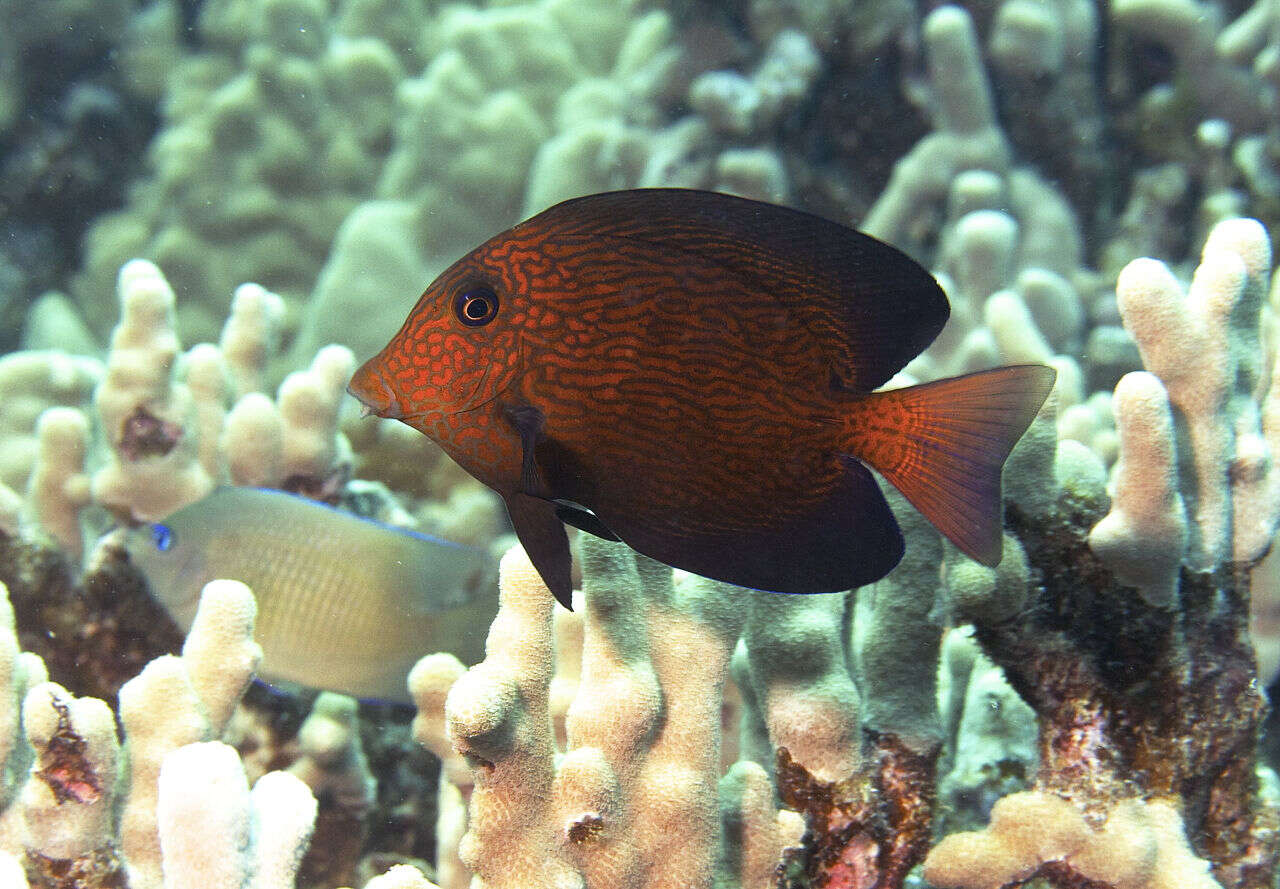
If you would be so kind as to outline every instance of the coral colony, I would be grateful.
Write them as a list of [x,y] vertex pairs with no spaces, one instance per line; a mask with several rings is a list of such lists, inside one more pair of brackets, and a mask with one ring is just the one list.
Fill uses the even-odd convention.
[[[425,889],[845,889],[879,887],[1274,887],[1280,858],[1280,783],[1265,691],[1280,669],[1280,558],[1268,555],[1280,518],[1280,300],[1269,232],[1280,231],[1279,6],[1188,0],[1004,0],[933,8],[896,0],[717,4],[560,0],[473,4],[299,0],[29,4],[0,0],[1,318],[0,388],[0,886],[93,889]],[[789,597],[741,590],[658,565],[618,543],[577,535],[573,613],[560,608],[506,528],[501,502],[411,428],[359,415],[345,388],[357,364],[386,343],[425,285],[457,255],[561,198],[659,184],[711,189],[804,208],[869,232],[926,265],[947,292],[952,318],[933,345],[890,383],[899,386],[1011,363],[1051,364],[1058,382],[1004,469],[1003,558],[994,569],[963,556],[891,489],[885,492],[907,544],[903,561],[882,580],[847,593]],[[502,552],[497,607],[479,663],[426,649],[403,681],[414,708],[252,682],[263,654],[253,626],[271,604],[234,576],[206,583],[185,639],[154,599],[121,538],[230,484],[292,491],[392,525]],[[51,47],[80,62],[37,82]],[[145,147],[106,158],[92,133]]]

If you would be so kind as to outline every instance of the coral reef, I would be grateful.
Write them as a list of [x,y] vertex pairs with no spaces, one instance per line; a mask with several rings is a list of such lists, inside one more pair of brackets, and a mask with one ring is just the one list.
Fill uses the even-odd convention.
[[980,833],[950,836],[935,848],[925,869],[925,878],[944,886],[996,887],[1023,882],[1038,872],[1053,882],[1079,881],[1110,886],[1141,886],[1153,889],[1211,889],[1220,885],[1210,876],[1206,861],[1195,856],[1185,840],[1182,821],[1176,809],[1163,801],[1141,802],[1131,799],[1118,802],[1098,828],[1091,826],[1080,811],[1057,796],[1034,791],[1009,794],[992,807],[990,826]]
[[[417,0],[65,0],[0,3],[0,583],[0,885],[66,889],[174,887],[751,887],[1273,887],[1280,851],[1280,724],[1263,697],[1280,664],[1280,557],[1269,555],[1280,518],[1280,286],[1270,267],[1280,219],[1279,6],[1272,0],[994,0],[919,7],[901,0],[487,0],[441,4]],[[687,578],[592,537],[578,539],[577,612],[556,608],[518,548],[506,555],[485,660],[469,670],[451,654],[427,652],[407,679],[417,716],[390,704],[254,685],[253,596],[231,577],[211,585],[185,642],[112,530],[160,519],[223,483],[282,488],[399,526],[506,550],[498,503],[424,438],[397,423],[359,419],[342,392],[355,360],[383,344],[422,287],[460,253],[556,199],[645,184],[713,188],[795,205],[859,226],[909,252],[937,275],[953,306],[947,329],[892,385],[1021,361],[1053,364],[1059,384],[1006,467],[1004,560],[993,570],[959,555],[890,490],[908,554],[888,578],[847,594],[786,599]]]
[[[1270,270],[1270,248],[1261,226],[1237,219],[1214,227],[1189,290],[1185,290],[1161,262],[1137,259],[1122,272],[1117,286],[1122,316],[1137,341],[1149,370],[1124,376],[1114,393],[1120,448],[1109,512],[1100,499],[1071,501],[1062,495],[1048,510],[1009,509],[1037,581],[1010,617],[974,616],[975,637],[1039,718],[1039,767],[1032,795],[1014,797],[986,831],[949,836],[925,862],[929,881],[944,886],[999,886],[1039,874],[1053,881],[1096,880],[1115,885],[1212,885],[1184,846],[1182,824],[1221,886],[1271,886],[1280,844],[1278,812],[1259,793],[1254,752],[1263,711],[1247,634],[1250,570],[1265,552],[1278,520],[1276,500],[1256,494],[1275,481],[1268,427],[1260,420],[1274,410],[1275,397],[1261,370],[1267,362],[1257,346]],[[1160,863],[1157,872],[1098,870],[1113,835]],[[1040,842],[1018,837],[1031,818],[1060,825]],[[1185,431],[1175,438],[1170,405],[1177,409]],[[1098,633],[1099,619],[1114,625],[1113,632]]]
[[[123,887],[292,887],[315,828],[324,829],[326,813],[357,819],[373,787],[354,729],[354,701],[334,695],[319,700],[300,732],[301,743],[290,768],[255,775],[251,791],[240,750],[215,740],[230,721],[262,652],[252,638],[255,603],[249,588],[234,581],[216,581],[206,586],[196,620],[179,656],[161,655],[121,688],[119,708],[124,740],[117,739],[116,719],[104,700],[75,696],[48,680],[41,658],[19,650],[6,590],[0,587],[0,692],[9,702],[0,748],[4,768],[0,799],[0,865],[7,887],[24,885],[116,889]],[[330,886],[343,879],[343,869],[329,869],[320,878]],[[417,871],[392,869],[401,882]]]
[[[179,337],[173,288],[153,263],[138,259],[121,268],[117,285],[120,312],[105,363],[53,351],[15,353],[3,358],[9,462],[1,481],[10,492],[9,525],[21,524],[55,539],[72,557],[80,557],[82,542],[77,525],[86,506],[101,507],[126,522],[153,521],[201,498],[217,484],[271,486],[334,503],[344,493],[356,458],[342,430],[344,388],[355,364],[350,350],[336,344],[320,349],[304,368],[286,375],[273,398],[265,393],[268,365],[278,352],[283,304],[279,296],[253,284],[237,288],[218,346],[203,342],[183,352]],[[368,446],[360,465],[367,477],[405,478],[409,473],[404,464],[439,462],[440,452],[381,428],[359,430]],[[437,517],[432,524],[471,529],[461,536],[478,541],[492,525],[493,502],[459,490],[461,478],[442,469],[434,485],[417,482],[418,499],[451,501],[459,516]],[[374,497],[366,507],[383,519],[401,508],[389,498]],[[399,524],[416,523],[401,511]],[[26,493],[21,506],[15,505],[18,492]]]
[[[424,740],[448,738],[473,770],[468,827],[459,847],[461,860],[485,886],[569,885],[585,886],[768,885],[784,848],[798,841],[801,826],[793,813],[777,813],[770,793],[761,793],[764,771],[746,764],[733,776],[742,788],[726,787],[717,797],[721,692],[743,617],[727,586],[689,577],[673,586],[669,569],[636,556],[622,545],[583,539],[584,606],[581,679],[566,718],[567,748],[558,757],[549,707],[555,652],[552,615],[554,600],[521,550],[512,550],[501,564],[501,609],[491,628],[486,661],[461,675],[435,665],[416,670],[413,685],[424,722],[418,730]],[[452,681],[441,710],[440,680]]]

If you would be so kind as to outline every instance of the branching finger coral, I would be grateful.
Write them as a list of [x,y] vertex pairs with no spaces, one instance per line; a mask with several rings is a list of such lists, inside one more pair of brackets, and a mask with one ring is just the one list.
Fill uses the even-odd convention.
[[[799,837],[795,814],[777,813],[758,766],[743,763],[718,790],[720,691],[743,616],[723,585],[688,577],[673,585],[669,569],[635,556],[624,547],[585,537],[582,679],[566,719],[568,749],[557,758],[548,701],[553,665],[552,598],[520,549],[505,556],[501,571],[502,606],[490,632],[487,660],[453,682],[444,708],[450,740],[473,768],[475,783],[461,855],[482,886],[656,887],[729,885],[770,886],[783,849]],[[425,662],[415,672],[421,712],[439,712]]]
[[1124,269],[1118,284],[1120,310],[1148,369],[1122,378],[1113,397],[1121,447],[1107,516],[1099,503],[1065,498],[1040,513],[1010,509],[1034,581],[1025,607],[1018,613],[975,619],[975,636],[1039,719],[1039,772],[1032,792],[998,803],[986,832],[950,836],[931,853],[925,868],[931,883],[957,887],[1005,886],[1040,874],[1060,886],[1087,879],[1110,885],[1268,887],[1280,847],[1280,815],[1259,792],[1254,747],[1263,711],[1247,631],[1251,568],[1274,533],[1278,504],[1255,493],[1274,482],[1266,417],[1271,413],[1270,357],[1260,349],[1270,256],[1264,230],[1249,220],[1220,222],[1209,238],[1189,289],[1156,260],[1137,260]]

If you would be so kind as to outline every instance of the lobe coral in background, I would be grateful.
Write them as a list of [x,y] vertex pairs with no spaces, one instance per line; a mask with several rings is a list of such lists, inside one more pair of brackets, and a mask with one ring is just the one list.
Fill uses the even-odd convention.
[[[33,298],[17,351],[0,357],[0,568],[16,616],[0,616],[0,881],[44,887],[197,886],[217,886],[534,887],[1002,887],[1037,880],[1056,887],[1273,886],[1277,854],[1277,786],[1261,691],[1280,665],[1278,558],[1267,558],[1280,506],[1277,289],[1269,243],[1280,219],[1274,2],[1023,0],[942,6],[923,16],[907,1],[719,4],[550,0],[498,4],[207,0],[188,22],[189,5],[58,2],[40,5],[48,26],[0,28],[0,143],[27,143],[22,105],[41,95],[41,142],[1,171],[0,312]],[[185,646],[104,532],[121,522],[160,517],[225,481],[297,490],[387,522],[489,545],[501,534],[498,506],[419,436],[356,418],[341,394],[354,361],[380,345],[445,259],[564,197],[645,185],[707,187],[800,206],[890,240],[931,270],[947,290],[953,320],[895,386],[1007,363],[1051,363],[1059,373],[1054,393],[1007,466],[1002,563],[994,570],[962,557],[889,492],[908,552],[891,576],[851,594],[792,598],[723,593],[595,540],[582,540],[579,616],[557,611],[517,550],[509,554],[486,660],[469,671],[446,654],[428,654],[410,676],[417,722],[335,695],[272,698],[253,688],[252,596],[227,580],[211,585]],[[114,177],[75,137],[96,119],[127,120],[118,103],[149,103],[158,128],[121,210],[90,221],[78,258],[52,279],[37,257],[53,223],[32,224],[27,184]],[[53,34],[83,37],[116,67],[110,79],[35,80]],[[0,0],[5,22],[34,6]]]

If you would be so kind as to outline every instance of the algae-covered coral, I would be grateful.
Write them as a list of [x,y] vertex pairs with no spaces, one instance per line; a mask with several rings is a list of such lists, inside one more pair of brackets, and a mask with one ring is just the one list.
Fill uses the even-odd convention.
[[[520,0],[443,4],[414,0],[244,0],[0,3],[0,419],[0,664],[0,882],[44,887],[317,886],[743,887],[1274,886],[1280,848],[1280,793],[1265,691],[1280,666],[1280,559],[1268,556],[1280,516],[1280,288],[1271,269],[1280,208],[1277,5],[1267,0],[998,0],[944,5],[838,0]],[[652,184],[712,188],[796,206],[857,226],[907,251],[942,281],[953,308],[949,326],[894,384],[1017,362],[1052,363],[1058,386],[1006,467],[1004,559],[994,570],[965,559],[895,498],[908,555],[888,578],[845,595],[781,598],[686,578],[593,537],[578,543],[580,608],[559,611],[517,549],[504,559],[500,605],[480,665],[428,650],[407,680],[418,714],[314,692],[244,691],[257,663],[254,592],[226,577],[208,587],[185,645],[120,547],[118,529],[161,518],[225,483],[289,489],[398,526],[506,548],[497,502],[416,432],[358,416],[343,390],[354,364],[386,340],[424,285],[461,251],[564,196]]]

